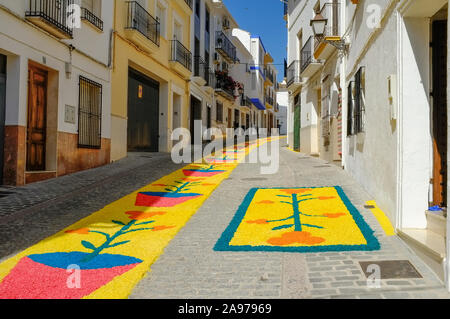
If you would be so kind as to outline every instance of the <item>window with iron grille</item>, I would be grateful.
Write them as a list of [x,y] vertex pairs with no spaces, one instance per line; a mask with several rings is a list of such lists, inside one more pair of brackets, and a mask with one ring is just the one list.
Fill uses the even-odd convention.
[[78,147],[83,148],[101,149],[101,130],[102,108],[102,85],[81,76],[79,77],[79,97],[78,142]]
[[355,76],[354,101],[354,135],[359,133],[364,132],[364,121],[365,105],[364,101],[365,87],[365,76],[364,67],[361,67],[358,71]]
[[221,103],[217,102],[216,107],[216,121],[219,122],[223,122],[223,105]]
[[347,111],[347,136],[349,136],[353,135],[353,93],[352,95],[353,89],[353,82],[350,82],[348,88],[348,92]]

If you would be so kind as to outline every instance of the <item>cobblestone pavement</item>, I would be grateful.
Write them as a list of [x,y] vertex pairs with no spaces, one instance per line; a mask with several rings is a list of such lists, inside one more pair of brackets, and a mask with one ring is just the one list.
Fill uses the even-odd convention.
[[[364,208],[364,203],[372,198],[344,171],[321,160],[292,152],[282,146],[279,173],[273,176],[260,174],[259,164],[242,164],[219,187],[166,248],[162,256],[153,264],[149,273],[135,288],[131,298],[348,298],[448,298],[443,285],[426,265],[397,237],[387,237],[370,211]],[[213,247],[231,220],[246,194],[252,187],[279,187],[332,186],[341,186],[372,228],[381,243],[382,250],[375,252],[308,253],[214,252]],[[128,158],[107,166],[36,184],[5,190],[14,193],[0,199],[0,262],[98,210],[110,203],[182,167],[173,163],[168,154],[146,154],[131,154]],[[382,280],[382,289],[369,289],[358,261],[391,260],[409,260],[422,275],[423,279]]]
[[[232,174],[207,200],[202,207],[166,248],[164,254],[152,265],[151,270],[135,289],[131,298],[206,298],[282,298],[286,299],[297,298],[446,298],[450,297],[437,277],[398,237],[387,237],[371,212],[364,208],[364,203],[372,198],[342,169],[318,159],[289,151],[286,147],[282,147],[279,173],[275,176],[261,175],[258,164],[242,164]],[[237,252],[214,252],[213,248],[221,234],[229,224],[248,191],[254,187],[292,187],[337,186],[341,186],[372,228],[381,244],[381,250],[374,252],[340,252],[299,254],[295,253]],[[382,280],[381,288],[367,288],[367,281],[358,262],[374,260],[409,260],[422,275],[424,279],[398,280]]]

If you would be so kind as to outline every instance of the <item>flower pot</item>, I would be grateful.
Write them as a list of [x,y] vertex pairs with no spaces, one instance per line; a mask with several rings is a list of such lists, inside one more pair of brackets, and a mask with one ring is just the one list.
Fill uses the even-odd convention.
[[156,192],[144,192],[138,194],[135,205],[143,207],[173,207],[186,202],[204,195],[201,194],[191,193],[178,193]]
[[[31,255],[22,258],[0,284],[0,299],[80,299],[92,293],[107,284],[115,278],[127,272],[135,267],[143,261],[133,257],[121,255],[101,254],[93,258],[89,261],[83,261],[92,254],[83,252],[74,252],[64,253],[58,252],[56,253],[51,253]],[[74,282],[70,279],[76,274],[74,270],[68,271],[68,268],[73,269],[76,264],[79,268],[79,279],[80,287],[70,287],[69,283]]]

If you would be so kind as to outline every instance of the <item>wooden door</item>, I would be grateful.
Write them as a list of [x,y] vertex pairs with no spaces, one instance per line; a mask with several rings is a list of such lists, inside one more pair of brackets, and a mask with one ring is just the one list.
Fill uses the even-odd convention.
[[45,171],[46,130],[47,96],[47,90],[48,76],[47,71],[31,66],[29,67],[28,104],[27,142],[27,160],[26,167],[27,171]]
[[134,70],[130,69],[129,74],[128,103],[128,151],[134,151],[159,152],[159,83],[141,74]]
[[3,182],[3,171],[4,147],[4,132],[5,120],[6,98],[6,56],[0,54],[0,186]]
[[433,22],[432,56],[433,68],[433,89],[432,93],[433,101],[433,139],[434,157],[433,180],[433,204],[438,205],[445,208],[447,204],[447,124],[447,41],[447,20]]
[[232,128],[233,127],[232,120],[233,120],[232,117],[232,110],[230,108],[226,108],[228,109],[228,128]]

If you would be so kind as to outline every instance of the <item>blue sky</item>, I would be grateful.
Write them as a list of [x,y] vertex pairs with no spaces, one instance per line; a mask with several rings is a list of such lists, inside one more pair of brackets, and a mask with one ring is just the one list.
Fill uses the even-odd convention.
[[287,36],[286,22],[283,19],[283,3],[279,0],[223,0],[228,9],[240,27],[240,28],[249,32],[253,35],[260,36],[267,51],[271,54],[274,59],[274,63],[278,71],[278,81],[282,80],[284,71],[284,60],[286,56]]

